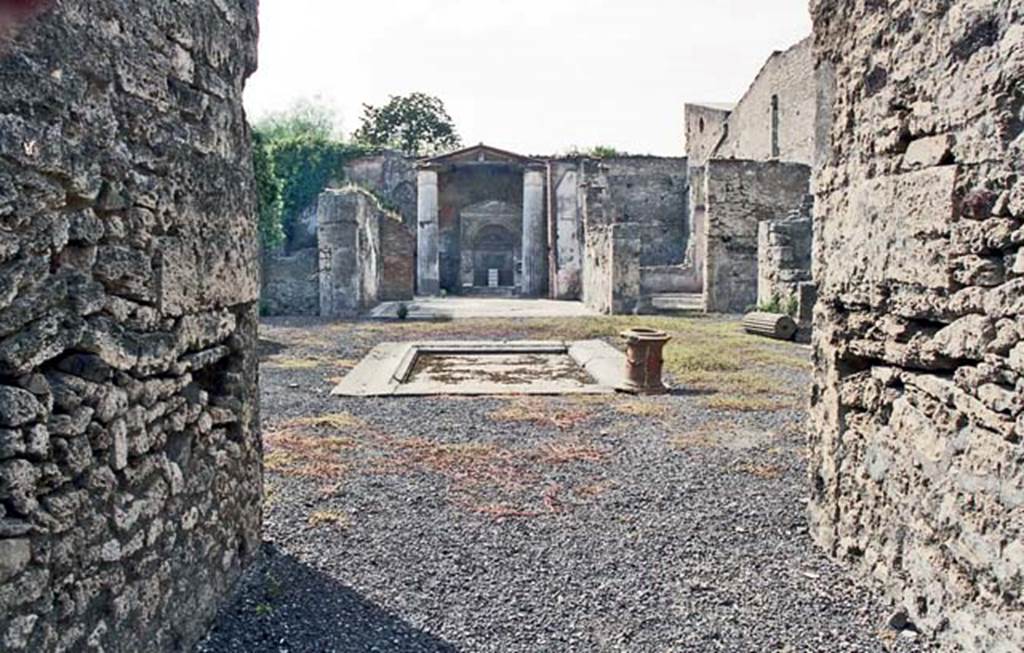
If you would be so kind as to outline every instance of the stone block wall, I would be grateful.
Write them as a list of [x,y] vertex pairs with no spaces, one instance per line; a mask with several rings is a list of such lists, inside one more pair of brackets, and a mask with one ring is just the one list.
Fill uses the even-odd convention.
[[810,165],[814,161],[816,126],[817,88],[811,38],[807,38],[786,51],[773,53],[738,104],[729,114],[725,137],[710,158],[723,158],[757,160],[776,160]]
[[821,290],[815,317],[816,366],[812,410],[812,534],[828,552],[881,582],[918,628],[939,636],[943,650],[1014,651],[1024,649],[1024,458],[1020,449],[1024,430],[1024,9],[1020,0],[970,0],[862,2],[818,0],[812,3],[817,61],[835,69],[828,154],[816,178],[815,274]]
[[601,161],[604,181],[607,185],[610,201],[614,203],[617,222],[634,223],[641,242],[640,266],[660,266],[679,265],[683,263],[690,235],[688,221],[687,197],[688,183],[688,167],[686,158],[676,158],[641,156],[607,158]]
[[234,581],[259,549],[261,516],[261,474],[256,357],[256,307],[259,295],[255,200],[248,135],[241,100],[244,81],[255,67],[256,3],[137,3],[120,0],[95,0],[88,3],[59,2],[27,26],[0,55],[0,391],[0,649],[7,651],[164,651],[187,649],[201,636]]
[[758,230],[761,222],[785,216],[805,205],[809,189],[810,168],[801,164],[716,159],[709,162],[705,171],[703,196],[705,200],[704,233],[705,260],[704,265],[705,304],[708,312],[740,313],[757,303],[758,269]]
[[583,210],[586,242],[583,272],[583,302],[598,311],[607,314],[632,314],[640,302],[641,278],[639,263],[642,245],[639,226],[635,223],[620,222],[619,206],[610,196],[606,177],[595,167],[595,174],[583,188]]
[[792,314],[798,325],[798,340],[808,343],[812,326],[813,306],[816,300],[816,289],[812,277],[812,257],[813,221],[811,217],[804,217],[804,211],[797,211],[785,219],[760,222],[758,238],[758,304],[762,306],[777,302],[784,311],[793,310]]
[[390,150],[385,150],[379,153],[357,158],[347,162],[344,171],[345,182],[369,190],[402,217],[403,222],[414,231],[417,221],[417,182],[416,159],[408,157],[401,152]]
[[268,316],[316,316],[320,314],[319,301],[319,248],[313,247],[299,250],[290,254],[279,252],[267,252],[262,255],[262,293],[260,302],[261,314]]
[[727,124],[730,113],[734,107],[730,104],[716,105],[706,105],[687,103],[684,108],[684,119],[685,149],[690,167],[703,167],[712,156],[727,134],[728,128]]
[[[320,314],[325,317],[350,317],[379,304],[384,298],[410,299],[412,294],[412,264],[415,241],[399,215],[383,208],[373,194],[356,186],[343,189],[326,191],[320,196],[318,205]],[[394,268],[386,269],[387,264],[396,264]]]

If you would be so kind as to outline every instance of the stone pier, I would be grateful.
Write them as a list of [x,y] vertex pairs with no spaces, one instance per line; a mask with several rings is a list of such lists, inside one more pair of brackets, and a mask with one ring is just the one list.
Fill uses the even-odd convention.
[[439,228],[438,224],[439,204],[438,173],[432,170],[420,170],[417,179],[418,184],[417,279],[417,294],[427,296],[436,296],[440,294],[439,253]]
[[544,206],[545,183],[543,170],[527,169],[524,174],[523,193],[523,215],[522,264],[522,295],[529,297],[539,297],[544,293],[546,282],[546,230]]

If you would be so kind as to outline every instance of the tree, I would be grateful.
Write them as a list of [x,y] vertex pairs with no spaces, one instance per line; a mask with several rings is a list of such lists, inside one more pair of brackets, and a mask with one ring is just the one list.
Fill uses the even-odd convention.
[[388,103],[379,108],[365,103],[361,127],[352,136],[357,142],[376,147],[392,147],[410,155],[431,154],[456,148],[462,142],[441,99],[421,93],[413,93],[406,96],[391,96]]
[[254,131],[252,147],[257,193],[258,227],[261,245],[265,248],[273,247],[283,242],[281,183],[275,173],[273,161],[266,138],[261,133]]
[[316,100],[300,99],[293,103],[289,109],[269,114],[255,123],[254,128],[270,143],[292,137],[307,136],[324,140],[336,139],[338,120],[336,111],[331,107]]

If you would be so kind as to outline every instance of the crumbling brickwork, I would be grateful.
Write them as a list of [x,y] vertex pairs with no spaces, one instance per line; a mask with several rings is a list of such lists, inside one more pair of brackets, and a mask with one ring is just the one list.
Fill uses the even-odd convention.
[[944,650],[1017,651],[1024,647],[1024,613],[1021,590],[1024,573],[1024,470],[1020,444],[1024,431],[1024,147],[1024,4],[1020,0],[866,1],[816,0],[813,5],[817,62],[835,70],[827,156],[817,176],[815,275],[821,287],[815,318],[816,365],[811,448],[813,535],[826,550],[882,582],[919,628],[942,637]]
[[255,67],[256,1],[180,3],[95,0],[88,3],[59,2],[25,29],[0,56],[0,403],[0,649],[7,651],[154,651],[187,649],[203,632],[235,578],[257,551],[261,516],[261,474],[255,344],[258,272],[251,159],[241,97],[244,81]]

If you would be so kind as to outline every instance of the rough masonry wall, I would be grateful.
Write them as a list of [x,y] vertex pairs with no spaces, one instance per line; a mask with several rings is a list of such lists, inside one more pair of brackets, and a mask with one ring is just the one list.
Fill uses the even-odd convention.
[[261,515],[261,474],[255,346],[258,262],[251,160],[241,98],[244,82],[255,66],[256,2],[135,3],[122,0],[94,0],[86,4],[62,1],[22,31],[11,48],[0,54],[0,390],[0,648],[6,651],[153,651],[186,649],[202,635],[225,593],[258,550]]
[[642,241],[637,223],[622,223],[617,203],[612,200],[603,166],[593,166],[586,185],[582,188],[585,241],[583,276],[583,300],[586,305],[604,314],[633,314],[640,300],[640,260]]
[[[320,314],[324,317],[350,317],[379,304],[384,298],[409,299],[412,294],[412,265],[414,240],[399,215],[382,208],[376,197],[368,191],[355,187],[324,191],[318,201]],[[394,268],[385,270],[389,264],[395,264]]]
[[380,153],[354,159],[345,164],[344,177],[346,182],[371,191],[387,205],[402,216],[402,220],[410,229],[415,230],[417,223],[417,183],[416,160],[397,151],[385,150]]
[[[786,51],[773,53],[749,89],[728,117],[727,136],[711,157],[765,161],[773,159],[810,165],[814,161],[817,89],[811,39],[807,38]],[[778,151],[774,153],[772,145],[773,119],[773,95],[779,99],[776,126]]]
[[687,201],[687,160],[683,158],[633,156],[608,158],[602,161],[610,201],[614,203],[617,222],[634,223],[641,240],[640,266],[675,266],[683,263],[689,237]]
[[817,60],[836,69],[828,158],[817,176],[815,265],[822,295],[815,316],[816,363],[812,441],[812,533],[826,550],[882,582],[918,627],[943,637],[943,650],[1014,651],[1024,649],[1024,457],[1024,249],[1024,4],[1017,0],[919,2],[907,0],[874,3],[819,0],[813,3]]
[[728,118],[734,106],[725,104],[714,106],[688,103],[684,108],[684,119],[685,149],[690,167],[703,167],[712,156],[726,135]]
[[260,302],[260,313],[265,316],[316,316],[320,314],[319,303],[319,247],[310,247],[287,254],[280,251],[264,252],[262,259],[262,290]]
[[739,313],[756,304],[758,277],[758,231],[760,222],[783,217],[805,205],[809,191],[810,168],[800,164],[730,160],[711,160],[706,167],[704,196],[706,204],[704,235],[705,259],[704,263],[705,307],[708,312]]

